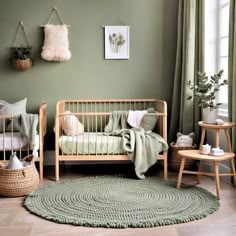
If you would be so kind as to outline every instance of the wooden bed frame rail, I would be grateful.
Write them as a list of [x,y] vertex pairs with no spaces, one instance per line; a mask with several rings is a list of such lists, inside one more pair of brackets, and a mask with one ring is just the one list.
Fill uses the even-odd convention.
[[[65,111],[71,111],[70,115],[75,115],[84,125],[84,121],[87,121],[89,124],[85,128],[85,132],[100,132],[104,130],[104,127],[107,123],[110,115],[112,111],[119,110],[144,110],[150,107],[154,107],[159,117],[154,131],[161,135],[166,142],[167,140],[167,106],[165,101],[158,100],[154,99],[120,99],[118,100],[114,99],[108,100],[102,99],[104,100],[64,100],[58,101],[56,105],[55,124],[55,178],[57,182],[59,179],[59,167],[60,161],[64,162],[65,161],[110,161],[125,160],[130,161],[127,155],[113,154],[105,154],[107,153],[99,154],[67,154],[62,152],[59,146],[59,140],[63,133],[61,126],[62,119]],[[158,160],[162,160],[164,163],[164,179],[168,179],[168,171],[167,152],[163,152],[159,155]]]
[[43,180],[43,176],[44,158],[44,140],[47,130],[47,105],[48,104],[44,103],[40,106],[39,111],[39,157],[35,159],[37,160],[35,161],[39,161],[39,173],[40,179],[41,181]]

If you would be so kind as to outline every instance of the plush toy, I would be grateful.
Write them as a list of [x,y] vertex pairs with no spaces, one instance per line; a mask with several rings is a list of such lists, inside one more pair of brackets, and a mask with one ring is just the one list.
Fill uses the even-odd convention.
[[181,147],[185,147],[192,146],[194,141],[195,134],[193,132],[187,135],[181,134],[183,133],[178,132],[177,134],[177,138],[176,145]]

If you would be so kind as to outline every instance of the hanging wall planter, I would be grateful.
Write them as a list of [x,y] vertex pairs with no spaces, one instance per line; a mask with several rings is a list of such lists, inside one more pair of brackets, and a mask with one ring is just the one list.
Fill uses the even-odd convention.
[[[11,48],[10,54],[11,62],[16,69],[22,71],[29,69],[32,65],[32,60],[31,56],[32,52],[32,47],[29,43],[24,26],[22,22],[20,22],[20,24],[16,37],[15,41],[12,47]],[[23,31],[26,39],[27,45],[25,46],[23,45],[19,46],[15,46],[19,32],[22,28]]]
[[21,70],[25,70],[29,69],[32,65],[31,53],[32,47],[27,47],[21,46],[23,47],[12,47],[11,50],[11,61],[13,65],[14,65],[16,69]]

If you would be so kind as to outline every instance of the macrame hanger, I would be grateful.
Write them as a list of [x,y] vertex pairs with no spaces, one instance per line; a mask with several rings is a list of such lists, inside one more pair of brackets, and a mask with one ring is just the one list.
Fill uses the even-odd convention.
[[[56,12],[59,19],[62,25],[65,25],[64,21],[63,21],[61,16],[59,12],[56,7],[54,7],[51,14],[50,15],[49,19],[48,20],[47,24],[49,24],[53,16],[54,12]],[[44,27],[46,25],[41,25],[41,27]],[[70,25],[67,25],[67,27],[70,27]]]
[[17,32],[15,40],[13,44],[13,48],[14,46],[15,48],[16,44],[20,30],[22,29],[25,36],[26,41],[29,47],[30,47],[30,45],[26,32],[25,28],[22,21],[21,21]]
[[54,13],[55,12],[56,12],[61,23],[61,24],[65,24],[64,23],[56,7],[54,7],[52,12],[47,23],[48,24],[49,24],[51,20]]

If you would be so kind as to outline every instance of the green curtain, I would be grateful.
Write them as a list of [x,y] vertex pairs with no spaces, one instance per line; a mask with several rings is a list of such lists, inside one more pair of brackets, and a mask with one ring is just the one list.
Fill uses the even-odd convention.
[[193,91],[189,89],[186,85],[189,80],[195,83],[197,78],[197,71],[204,71],[204,4],[204,0],[179,0],[178,13],[177,51],[176,56],[175,76],[174,77],[173,91],[172,104],[170,118],[170,125],[168,141],[172,142],[176,140],[176,132],[181,132],[187,134],[194,131],[198,139],[199,128],[197,123],[200,119],[200,110],[194,101],[187,101],[187,98]]
[[[229,94],[228,99],[229,97],[228,103],[229,117],[229,121],[233,121],[236,122],[236,5],[235,0],[231,0],[230,2],[230,6],[229,27],[229,41],[228,62],[228,81],[229,83],[228,88]],[[232,146],[233,152],[236,152],[236,133],[235,129],[236,128],[232,129]]]

